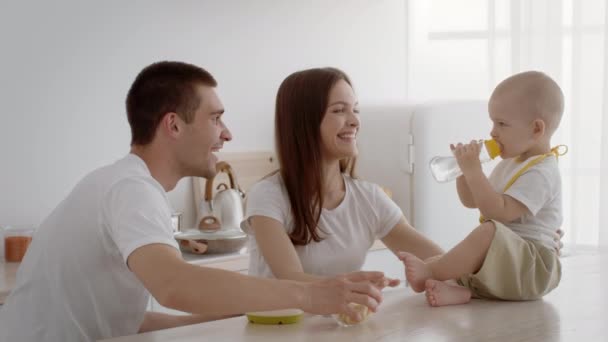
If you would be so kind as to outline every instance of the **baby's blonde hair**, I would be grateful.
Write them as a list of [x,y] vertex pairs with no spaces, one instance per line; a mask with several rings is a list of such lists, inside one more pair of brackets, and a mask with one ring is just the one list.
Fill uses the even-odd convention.
[[556,82],[550,77],[542,72],[534,71],[526,71],[511,76],[500,82],[493,92],[491,98],[498,96],[505,96],[509,97],[509,101],[515,101],[527,115],[542,119],[545,123],[546,127],[546,132],[550,137],[559,126],[564,108],[564,98],[562,90]]

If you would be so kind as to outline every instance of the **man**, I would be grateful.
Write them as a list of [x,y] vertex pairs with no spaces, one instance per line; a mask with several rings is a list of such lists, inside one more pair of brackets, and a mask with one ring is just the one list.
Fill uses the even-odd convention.
[[[385,280],[380,272],[359,272],[321,282],[304,283],[256,278],[221,270],[191,265],[183,260],[172,234],[169,203],[166,195],[181,178],[188,176],[213,177],[217,159],[214,155],[232,136],[222,121],[223,107],[214,89],[216,82],[208,72],[196,66],[179,62],[159,62],[146,67],[136,78],[125,101],[132,135],[131,150],[127,156],[113,164],[99,169],[86,176],[40,226],[19,269],[15,288],[8,298],[0,315],[0,341],[88,341],[207,321],[245,312],[297,307],[316,314],[346,313],[355,318],[356,314],[347,304],[353,302],[366,305],[374,312],[381,299],[381,292],[370,283],[383,284]],[[194,314],[188,317],[145,312],[150,293],[161,305]]]

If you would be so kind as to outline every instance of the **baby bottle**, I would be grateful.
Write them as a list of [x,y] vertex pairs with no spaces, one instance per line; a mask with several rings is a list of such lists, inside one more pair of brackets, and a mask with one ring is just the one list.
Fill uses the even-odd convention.
[[[436,156],[430,160],[430,167],[432,174],[436,181],[441,183],[451,181],[463,174],[459,167],[456,158],[452,156]],[[495,140],[491,139],[492,140],[478,140],[479,144],[483,144],[485,148],[481,148],[479,158],[482,164],[490,161],[500,155],[500,148],[498,144]]]

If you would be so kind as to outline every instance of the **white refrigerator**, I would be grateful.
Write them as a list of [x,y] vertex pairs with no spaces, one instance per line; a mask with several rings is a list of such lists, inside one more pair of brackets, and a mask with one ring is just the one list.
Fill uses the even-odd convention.
[[[491,125],[485,101],[447,101],[416,105],[370,106],[361,108],[361,127],[358,138],[359,154],[357,169],[360,177],[388,188],[392,191],[394,200],[402,209],[406,217],[415,228],[447,250],[465,237],[478,223],[479,211],[466,208],[459,202],[455,182],[437,183],[432,176],[429,167],[429,162],[435,155],[452,155],[448,144],[481,139],[489,139]],[[490,172],[496,161],[483,166],[486,173]]]

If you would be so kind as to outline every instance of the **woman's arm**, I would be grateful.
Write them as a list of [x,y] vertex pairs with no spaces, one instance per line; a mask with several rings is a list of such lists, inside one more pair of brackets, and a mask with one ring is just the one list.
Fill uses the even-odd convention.
[[323,277],[305,273],[299,258],[291,241],[285,230],[284,226],[277,220],[264,216],[251,216],[249,219],[250,226],[255,236],[256,241],[261,253],[268,264],[275,277],[281,279],[285,279],[301,281],[314,281],[326,278]]
[[[281,223],[279,221],[263,216],[252,216],[250,219],[250,226],[255,235],[258,247],[276,278],[283,279],[301,281],[315,281],[327,278],[322,276],[315,275],[304,272],[302,265],[293,245]],[[393,287],[399,285],[399,280],[383,277],[371,283],[379,289],[389,286]],[[346,276],[354,273],[347,273]]]
[[441,254],[443,253],[442,249],[436,244],[414,229],[407,221],[405,217],[402,217],[398,223],[394,227],[381,241],[398,257],[398,252],[403,251],[411,253],[424,260]]

